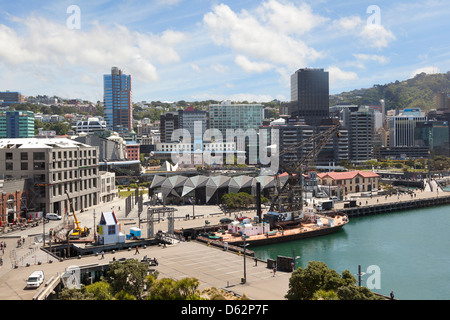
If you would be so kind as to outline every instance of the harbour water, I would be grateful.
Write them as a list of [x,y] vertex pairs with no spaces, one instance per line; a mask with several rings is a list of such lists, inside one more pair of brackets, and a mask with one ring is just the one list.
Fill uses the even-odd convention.
[[361,265],[361,271],[366,273],[362,278],[362,285],[371,287],[372,291],[388,296],[390,292],[394,290],[395,298],[402,300],[450,300],[450,205],[441,206],[381,214],[354,218],[341,230],[331,235],[283,243],[250,248],[258,258],[265,260],[269,258],[274,259],[278,256],[285,256],[292,257],[295,250],[295,255],[301,257],[296,260],[297,265],[305,269],[309,261],[322,261],[330,268],[334,269],[341,274],[343,270],[348,270],[358,279],[358,265]]

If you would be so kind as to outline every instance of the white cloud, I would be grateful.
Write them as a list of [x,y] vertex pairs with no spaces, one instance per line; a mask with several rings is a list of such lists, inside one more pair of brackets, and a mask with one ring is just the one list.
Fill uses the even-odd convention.
[[391,41],[397,40],[394,34],[383,26],[378,24],[366,24],[361,31],[358,36],[362,39],[363,43],[369,47],[380,49],[388,46]]
[[273,65],[269,64],[270,63],[258,62],[253,62],[251,61],[246,57],[242,55],[238,55],[235,59],[236,64],[240,66],[244,71],[248,72],[252,72],[261,73],[269,70],[273,68]]
[[264,3],[252,13],[244,10],[238,13],[234,12],[229,6],[222,4],[215,6],[212,11],[204,15],[203,22],[211,38],[216,45],[230,47],[236,54],[245,56],[252,60],[258,60],[265,63],[286,66],[292,69],[307,65],[325,55],[310,47],[297,36],[322,23],[325,19],[319,16],[312,14],[311,10],[306,4],[298,8],[288,3],[281,3],[274,0]]
[[284,34],[296,34],[301,35],[326,22],[328,18],[313,14],[311,8],[305,3],[301,4],[300,7],[296,7],[294,4],[285,2],[281,3],[275,0],[270,0],[263,3],[261,7],[257,9],[261,16],[261,20],[271,26],[271,27]]
[[195,64],[191,64],[191,68],[195,71],[199,73],[202,71],[200,67],[199,66]]
[[382,55],[368,54],[353,54],[353,56],[359,60],[366,61],[374,61],[379,63],[380,64],[385,64],[389,62],[389,58],[386,57]]
[[361,27],[363,23],[363,20],[358,16],[352,16],[348,17],[343,17],[337,20],[333,21],[332,26],[332,28],[339,32],[346,31],[353,31],[356,29]]
[[218,101],[229,100],[233,102],[239,102],[246,101],[250,103],[253,102],[259,102],[257,103],[269,102],[275,99],[272,96],[263,94],[244,93],[230,94],[232,95],[226,94],[203,93],[202,94],[194,95],[191,98],[195,100],[216,100]]
[[358,79],[358,75],[354,72],[344,71],[339,68],[335,66],[330,66],[328,69],[329,74],[329,78],[330,84],[335,84],[339,82],[343,82]]
[[215,63],[217,64],[213,64],[211,67],[213,70],[219,73],[227,73],[229,71],[229,67],[219,63]]
[[422,67],[414,70],[410,75],[411,79],[412,78],[418,74],[423,73],[429,74],[433,74],[440,73],[440,69],[434,66],[425,66],[427,67]]
[[363,44],[368,47],[373,48],[381,49],[386,47],[393,41],[397,39],[391,30],[386,29],[383,25],[374,23],[372,24],[365,21],[358,16],[350,16],[348,17],[343,17],[332,22],[330,28],[338,34],[352,34],[358,37]]
[[26,29],[22,34],[18,33],[6,25],[0,25],[0,59],[12,67],[27,64],[38,64],[42,68],[55,65],[62,69],[68,69],[74,67],[79,69],[85,67],[94,72],[109,72],[110,67],[117,66],[125,70],[142,81],[155,81],[159,78],[155,64],[170,64],[181,60],[175,48],[187,38],[183,33],[171,30],[167,30],[159,35],[131,31],[126,27],[119,25],[107,27],[95,23],[88,29],[84,23],[81,29],[70,30],[64,25],[53,22],[41,17],[32,16],[25,19],[16,18],[14,22],[22,24],[20,29]]

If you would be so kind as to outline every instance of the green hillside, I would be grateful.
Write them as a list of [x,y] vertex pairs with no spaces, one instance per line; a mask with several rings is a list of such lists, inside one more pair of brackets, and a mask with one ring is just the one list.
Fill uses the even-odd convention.
[[440,92],[450,92],[450,71],[443,74],[428,74],[422,73],[415,76],[414,78],[403,81],[396,81],[392,83],[381,85],[375,85],[371,88],[365,89],[354,90],[336,95],[330,97],[330,105],[341,104],[369,105],[378,104],[379,100],[385,99],[386,110],[395,109],[416,108],[420,108],[425,111],[437,108],[436,94]]

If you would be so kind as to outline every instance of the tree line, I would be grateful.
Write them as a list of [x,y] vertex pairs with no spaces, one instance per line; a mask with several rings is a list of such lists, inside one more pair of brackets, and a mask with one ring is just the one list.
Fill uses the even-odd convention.
[[[158,271],[148,274],[148,266],[135,259],[130,259],[123,262],[116,261],[112,263],[106,277],[90,285],[82,285],[80,289],[74,289],[64,288],[58,295],[58,300],[229,300],[230,296],[222,291],[215,288],[209,288],[202,291],[199,290],[199,279],[188,277],[178,280],[167,278],[158,279]],[[347,270],[343,271],[341,275],[336,271],[327,267],[325,263],[311,260],[306,268],[297,268],[292,274],[289,280],[289,288],[284,298],[288,300],[381,300],[385,298],[371,292],[367,287],[357,287],[355,277]],[[232,299],[244,300],[248,299],[245,295]]]

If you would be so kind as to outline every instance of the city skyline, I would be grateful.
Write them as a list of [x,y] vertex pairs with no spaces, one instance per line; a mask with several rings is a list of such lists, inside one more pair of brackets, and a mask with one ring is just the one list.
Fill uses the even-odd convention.
[[450,9],[444,1],[390,2],[345,1],[345,3],[284,0],[249,1],[222,1],[178,0],[164,1],[156,0],[151,2],[139,1],[118,2],[114,1],[77,2],[75,6],[69,1],[23,1],[3,3],[0,15],[0,70],[4,76],[0,79],[0,91],[18,91],[27,96],[42,94],[55,95],[65,98],[79,98],[91,101],[103,101],[103,77],[114,65],[133,77],[133,101],[224,100],[266,102],[274,99],[290,101],[290,75],[300,68],[323,68],[330,75],[330,94],[408,79],[418,72],[432,73],[449,71],[450,61],[448,44],[442,39],[443,30],[450,25],[447,19]]

